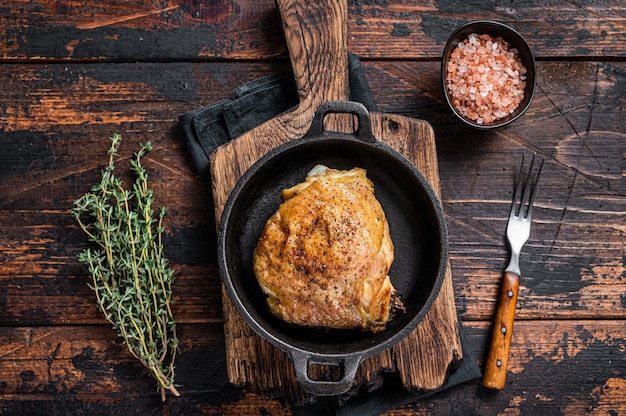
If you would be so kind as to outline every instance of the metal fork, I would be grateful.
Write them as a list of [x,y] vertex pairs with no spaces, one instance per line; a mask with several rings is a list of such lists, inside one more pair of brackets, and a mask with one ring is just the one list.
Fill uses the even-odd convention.
[[539,177],[543,166],[544,158],[540,161],[533,180],[533,175],[535,163],[534,153],[524,181],[524,155],[521,164],[509,217],[506,234],[511,253],[510,261],[505,271],[501,288],[489,352],[485,367],[483,386],[494,389],[502,389],[505,384],[509,352],[515,315],[516,304],[521,274],[519,264],[520,251],[530,236],[531,221],[534,199]]

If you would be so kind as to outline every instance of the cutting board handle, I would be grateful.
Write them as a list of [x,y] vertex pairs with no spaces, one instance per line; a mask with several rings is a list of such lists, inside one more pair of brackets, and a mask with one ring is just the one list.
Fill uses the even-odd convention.
[[276,0],[282,19],[285,36],[300,103],[291,115],[310,122],[319,106],[326,101],[343,101],[349,98],[347,42],[347,0]]

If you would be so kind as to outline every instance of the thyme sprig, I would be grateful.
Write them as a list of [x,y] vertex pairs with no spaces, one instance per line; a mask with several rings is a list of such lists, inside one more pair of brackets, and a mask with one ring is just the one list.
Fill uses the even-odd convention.
[[116,134],[111,139],[108,166],[103,170],[100,182],[93,186],[90,191],[74,202],[72,212],[80,227],[97,248],[88,248],[79,253],[78,260],[87,265],[93,279],[91,287],[95,293],[100,310],[114,326],[127,345],[129,350],[150,372],[157,381],[163,402],[168,390],[175,395],[180,396],[174,384],[174,363],[178,346],[175,321],[171,309],[174,274],[163,252],[162,236],[164,229],[162,222],[166,212],[162,207],[154,219],[153,200],[153,191],[148,188],[146,169],[141,164],[141,158],[152,149],[150,142],[143,144],[130,163],[135,179],[132,189],[126,191],[122,181],[114,175],[115,161],[121,136]]

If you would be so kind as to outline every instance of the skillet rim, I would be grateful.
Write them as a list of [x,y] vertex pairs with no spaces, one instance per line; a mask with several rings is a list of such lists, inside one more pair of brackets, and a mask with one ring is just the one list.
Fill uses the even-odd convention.
[[[334,360],[358,357],[359,363],[364,359],[383,351],[395,345],[411,333],[424,318],[439,295],[448,266],[448,238],[446,221],[440,199],[430,183],[418,168],[403,155],[385,143],[376,139],[370,134],[371,139],[356,138],[356,134],[327,131],[311,135],[311,130],[301,138],[288,141],[272,149],[256,161],[238,180],[227,200],[221,216],[218,237],[218,261],[221,278],[229,297],[244,320],[255,332],[265,340],[291,356],[292,360],[299,354],[307,354],[312,357],[328,358]],[[228,227],[232,220],[231,214],[245,187],[271,160],[289,150],[305,144],[337,139],[355,143],[359,146],[365,146],[368,152],[385,153],[409,170],[419,183],[427,196],[434,213],[434,227],[439,233],[439,256],[434,283],[425,302],[411,319],[395,332],[368,347],[345,353],[329,353],[301,347],[290,343],[270,332],[263,322],[258,322],[242,301],[237,290],[234,286],[226,254],[229,250],[226,246]],[[255,310],[254,305],[250,307]]]

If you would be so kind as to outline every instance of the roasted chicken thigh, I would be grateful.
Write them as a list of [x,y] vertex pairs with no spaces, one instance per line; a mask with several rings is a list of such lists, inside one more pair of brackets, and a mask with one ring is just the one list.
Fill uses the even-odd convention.
[[305,326],[336,328],[360,328],[366,331],[378,332],[383,330],[395,311],[403,308],[387,273],[394,259],[394,248],[391,240],[388,223],[381,205],[375,196],[373,183],[366,177],[366,170],[359,168],[343,171],[319,165],[311,170],[304,181],[282,192],[283,202],[273,216],[268,220],[257,244],[253,257],[255,275],[267,299],[271,312],[285,321]]

